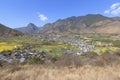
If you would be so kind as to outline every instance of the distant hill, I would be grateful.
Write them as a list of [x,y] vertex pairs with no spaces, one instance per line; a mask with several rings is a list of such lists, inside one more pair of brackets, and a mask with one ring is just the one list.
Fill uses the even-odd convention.
[[0,24],[0,36],[11,36],[22,35],[24,34],[16,30],[10,28],[2,24]]
[[100,33],[104,34],[102,33],[113,34],[120,34],[120,18],[118,17],[111,18],[103,16],[104,15],[96,14],[87,14],[89,15],[81,16],[77,16],[79,17],[74,16],[64,19],[60,19],[55,22],[46,24],[39,30],[39,33],[48,33],[46,34],[53,33]]
[[35,24],[31,23],[29,23],[26,27],[16,28],[14,29],[20,31],[26,34],[32,34],[37,33],[35,32],[39,29],[38,28]]

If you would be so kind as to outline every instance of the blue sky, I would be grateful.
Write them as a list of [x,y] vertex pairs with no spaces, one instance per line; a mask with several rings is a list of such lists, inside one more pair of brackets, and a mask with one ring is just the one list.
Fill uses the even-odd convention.
[[72,16],[80,16],[88,14],[101,14],[107,16],[120,16],[120,0],[0,0],[0,23],[1,23],[10,27],[13,28],[26,26],[27,24],[31,22],[37,25],[37,26],[41,26],[47,23],[52,22],[53,22],[59,19],[63,19]]

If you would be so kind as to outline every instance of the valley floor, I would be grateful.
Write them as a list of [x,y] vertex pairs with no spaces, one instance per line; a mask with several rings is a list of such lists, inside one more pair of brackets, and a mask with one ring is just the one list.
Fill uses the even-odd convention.
[[[120,38],[115,40],[111,38],[97,37],[90,38],[78,36],[76,37],[69,36],[66,38],[67,37],[62,37],[58,38],[53,36],[53,37],[50,36],[48,40],[45,36],[41,37],[37,37],[35,36],[31,37],[27,36],[23,36],[21,37],[11,37],[7,39],[5,37],[1,37],[1,42],[0,47],[1,45],[0,60],[0,80],[120,80]],[[75,54],[78,53],[78,52],[79,47],[83,53],[81,54]],[[90,46],[90,45],[93,45],[92,50]],[[18,46],[18,48],[14,49],[14,47]],[[54,38],[56,40],[51,40]],[[93,50],[96,49],[95,51]],[[87,50],[88,52],[85,51]]]
[[87,65],[76,68],[74,67],[49,67],[51,66],[47,67],[44,67],[40,65],[19,65],[15,67],[16,66],[11,66],[7,67],[9,66],[2,68],[0,68],[0,80],[120,80],[120,64],[115,64],[111,65],[108,65],[103,67],[97,66],[93,66]]

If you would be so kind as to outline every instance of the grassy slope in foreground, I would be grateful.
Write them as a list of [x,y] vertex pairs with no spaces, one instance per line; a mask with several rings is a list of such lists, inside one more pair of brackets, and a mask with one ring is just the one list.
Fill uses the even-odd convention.
[[38,65],[27,65],[14,67],[4,68],[0,68],[0,80],[120,80],[120,63],[119,65],[115,65],[102,67],[94,66],[90,66],[88,65],[77,68],[71,68],[63,67],[65,68],[49,67],[45,68],[45,67]]

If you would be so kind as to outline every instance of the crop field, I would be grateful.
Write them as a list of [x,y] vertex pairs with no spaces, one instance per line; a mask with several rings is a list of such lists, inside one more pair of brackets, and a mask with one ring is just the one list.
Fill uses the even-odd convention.
[[0,52],[11,50],[12,50],[18,47],[21,47],[23,45],[16,43],[12,43],[4,42],[0,42]]
[[[18,37],[11,37],[9,38],[8,36],[7,40],[3,37],[1,38],[0,47],[0,52],[8,50],[12,50],[16,48],[14,47],[25,47],[26,45],[33,46],[32,49],[33,50],[41,51],[39,50],[41,50],[46,52],[51,55],[56,56],[61,54],[59,53],[61,53],[65,50],[69,50],[73,52],[74,53],[78,52],[80,51],[78,47],[69,43],[67,43],[59,41],[54,41],[40,40],[42,39],[35,40],[36,38],[36,36],[20,36]],[[99,55],[106,53],[110,53],[116,51],[120,49],[120,41],[119,39],[115,40],[109,37],[102,37],[104,36],[100,37],[102,36],[93,37],[83,36],[81,39],[81,37],[77,39],[88,40],[90,40],[90,44],[95,46],[95,49],[91,52]]]
[[68,43],[60,42],[48,41],[50,42],[46,41],[42,41],[44,42],[38,43],[40,44],[32,49],[35,50],[40,50],[45,51],[49,54],[53,56],[60,56],[63,51],[68,49],[69,50],[74,51],[72,52],[76,52],[79,51],[78,47],[75,46]]

